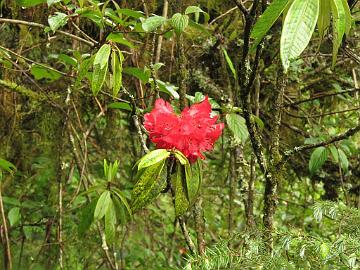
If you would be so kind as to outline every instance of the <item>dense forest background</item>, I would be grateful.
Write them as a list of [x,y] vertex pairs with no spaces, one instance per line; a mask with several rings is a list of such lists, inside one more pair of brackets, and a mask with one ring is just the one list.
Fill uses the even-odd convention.
[[[360,269],[360,86],[360,6],[357,0],[236,0],[232,1],[156,0],[0,0],[0,211],[1,269],[326,269]],[[205,153],[206,158],[190,165],[180,152],[156,151],[143,125],[145,114],[151,112],[158,97],[171,102],[176,112],[203,100],[209,97],[213,112],[225,127],[213,150]],[[137,163],[146,153],[148,157]]]

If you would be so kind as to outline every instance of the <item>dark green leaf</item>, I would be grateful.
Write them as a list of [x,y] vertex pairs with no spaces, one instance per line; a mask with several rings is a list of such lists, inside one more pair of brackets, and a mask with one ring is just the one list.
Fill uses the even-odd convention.
[[132,111],[132,107],[129,103],[123,102],[115,102],[110,104],[109,103],[108,108],[113,109],[119,109],[123,110]]
[[349,163],[348,159],[345,153],[342,149],[338,149],[339,157],[341,168],[342,168],[344,172],[347,172],[348,171]]
[[109,243],[113,243],[115,239],[116,227],[116,223],[117,223],[115,207],[113,202],[111,198],[110,199],[109,204],[107,210],[105,214],[105,231],[106,241]]
[[20,208],[19,207],[15,207],[11,209],[10,210],[8,214],[8,217],[11,228],[12,227],[18,223],[21,217],[20,210]]
[[190,204],[192,204],[194,203],[196,198],[198,195],[200,188],[202,176],[201,171],[200,161],[198,160],[193,164],[191,166],[191,178],[188,179],[188,176],[186,180],[187,185],[187,189],[188,197]]
[[35,64],[31,66],[31,73],[34,77],[37,80],[46,79],[50,82],[58,80],[62,75],[60,73],[53,70],[40,65]]
[[145,169],[141,171],[139,179],[133,189],[132,194],[132,199],[131,208],[133,212],[144,207],[157,197],[160,193],[166,186],[166,176],[167,174],[165,165],[166,163],[164,159],[162,162],[155,163],[154,165],[150,166]]
[[123,34],[119,33],[111,33],[107,36],[106,40],[109,40],[128,47],[130,48],[134,48],[135,47],[131,42],[124,38]]
[[176,173],[173,174],[172,178],[173,178],[172,182],[175,189],[175,214],[177,217],[183,215],[188,209],[190,204],[187,197],[186,192],[186,184],[182,166],[178,165],[176,169]]
[[319,147],[315,149],[311,155],[309,163],[309,170],[312,175],[321,168],[323,164],[324,164],[328,157],[328,153],[329,153],[328,149],[324,147]]
[[150,74],[150,72],[144,70],[144,69],[133,67],[126,67],[123,69],[123,73],[134,76],[135,77],[139,79],[144,83],[145,83],[149,82]]
[[94,97],[95,96],[98,94],[102,87],[105,81],[108,69],[108,65],[105,65],[105,66],[102,70],[100,64],[96,64],[94,67],[92,75],[92,79],[91,86]]
[[97,202],[96,207],[94,213],[94,218],[95,220],[99,220],[104,216],[108,209],[111,199],[110,195],[110,191],[106,190],[100,195],[100,196]]

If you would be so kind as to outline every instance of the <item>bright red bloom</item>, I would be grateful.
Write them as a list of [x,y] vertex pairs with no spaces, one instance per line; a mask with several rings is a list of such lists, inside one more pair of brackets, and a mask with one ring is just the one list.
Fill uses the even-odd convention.
[[188,158],[190,162],[195,162],[197,158],[205,159],[201,152],[212,150],[214,146],[215,141],[219,138],[224,127],[224,123],[215,124],[218,118],[217,116],[211,116],[211,106],[206,95],[204,100],[201,102],[184,109],[180,115],[176,114],[170,104],[162,99],[156,99],[155,107],[151,112],[144,115],[145,120],[144,125],[147,131],[149,132],[151,141],[156,144],[157,148],[168,149],[176,149],[180,151]]

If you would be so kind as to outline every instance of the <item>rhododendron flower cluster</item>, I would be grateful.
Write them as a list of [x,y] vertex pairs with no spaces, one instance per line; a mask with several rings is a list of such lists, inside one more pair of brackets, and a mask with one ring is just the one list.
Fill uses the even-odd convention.
[[193,105],[183,110],[180,115],[177,115],[170,104],[162,99],[157,99],[154,108],[151,112],[144,115],[144,126],[149,133],[150,139],[158,148],[167,149],[176,149],[180,151],[193,163],[199,158],[204,159],[202,152],[212,150],[214,146],[215,141],[219,138],[224,127],[223,123],[216,124],[218,116],[211,116],[211,107],[207,95],[202,102]]

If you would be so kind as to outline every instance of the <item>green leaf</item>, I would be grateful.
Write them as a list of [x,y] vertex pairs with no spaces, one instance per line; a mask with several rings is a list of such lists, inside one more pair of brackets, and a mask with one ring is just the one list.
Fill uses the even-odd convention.
[[180,13],[177,13],[173,15],[170,21],[172,26],[175,30],[176,33],[179,34],[183,32],[185,30],[189,23],[189,19],[188,15],[184,15]]
[[349,163],[348,159],[345,153],[342,149],[338,149],[339,157],[341,168],[342,168],[344,172],[347,172],[348,171]]
[[143,69],[135,67],[126,67],[123,69],[123,73],[134,76],[135,77],[142,81],[144,83],[150,82],[149,81],[150,75],[150,71],[146,71]]
[[223,51],[225,58],[226,61],[233,75],[234,79],[237,79],[237,74],[232,61],[229,56],[225,48],[224,47]]
[[112,188],[113,194],[114,192],[115,197],[119,198],[119,199],[122,203],[123,207],[124,205],[127,211],[129,216],[133,215],[132,214],[131,207],[130,207],[126,198],[123,192],[116,188]]
[[105,65],[105,66],[102,70],[100,64],[96,64],[93,69],[91,85],[92,91],[94,96],[96,96],[98,94],[102,87],[105,81],[108,69],[108,65]]
[[20,210],[20,208],[19,207],[15,207],[11,209],[10,210],[8,214],[8,217],[11,228],[12,227],[18,223],[21,217]]
[[12,171],[16,169],[15,165],[14,165],[10,162],[1,158],[0,159],[0,169],[2,169],[6,171],[11,173]]
[[170,152],[166,149],[157,149],[148,153],[140,159],[139,163],[138,164],[138,170],[140,170],[148,167],[158,163],[164,160],[170,156]]
[[96,54],[95,57],[93,65],[96,66],[96,65],[100,65],[101,70],[102,69],[106,66],[108,65],[109,58],[111,51],[111,47],[109,44],[105,44],[101,46],[101,47]]
[[49,69],[41,65],[40,65],[35,64],[31,66],[31,70],[30,71],[36,80],[46,79],[48,82],[52,82],[58,80],[62,75],[58,72],[55,71],[51,69]]
[[329,254],[330,252],[330,248],[326,243],[322,243],[320,246],[320,254],[322,258],[323,259],[325,260]]
[[154,16],[142,20],[142,27],[145,32],[151,32],[155,30],[166,22],[166,18],[165,18],[161,16],[154,15]]
[[207,22],[208,21],[210,17],[209,14],[202,10],[200,7],[196,6],[188,6],[185,11],[186,16],[187,15],[190,14],[195,13],[195,22],[197,23],[199,19],[199,14],[202,13],[204,14],[205,22]]
[[154,165],[148,167],[141,171],[139,179],[133,189],[132,194],[132,199],[131,208],[132,212],[133,212],[144,207],[157,197],[160,193],[166,186],[166,179],[167,171],[165,165],[166,163],[164,159],[162,162],[155,163]]
[[127,215],[126,210],[125,212],[124,206],[120,201],[120,200],[116,195],[113,199],[114,206],[115,208],[116,216],[119,221],[119,223],[124,225],[125,224],[127,223],[129,215]]
[[333,145],[330,145],[329,148],[331,153],[333,157],[335,162],[338,162],[339,160],[339,156],[337,148]]
[[200,162],[201,161],[197,160],[196,163],[192,164],[191,167],[191,177],[190,179],[186,178],[187,190],[188,197],[190,205],[191,204],[193,204],[198,195],[200,188],[202,177]]
[[140,19],[138,18],[144,17],[144,15],[142,11],[139,11],[135,10],[137,11],[130,9],[117,9],[117,12],[126,16],[135,18],[136,19]]
[[80,237],[83,237],[85,233],[90,227],[94,219],[94,212],[96,205],[96,200],[92,200],[89,204],[86,204],[84,208],[82,210],[80,216],[80,220],[78,226],[78,233]]
[[16,0],[17,5],[24,7],[32,7],[37,5],[42,4],[47,2],[47,0]]
[[349,35],[351,29],[352,23],[352,18],[351,11],[348,4],[347,0],[342,0],[342,3],[345,10],[346,23],[345,28],[345,34],[348,35]]
[[295,0],[291,6],[286,16],[283,28],[281,37],[280,50],[280,55],[285,72],[289,69],[290,61],[295,59],[304,51],[308,44],[314,31],[317,21],[319,13],[319,0]]
[[125,38],[124,38],[123,34],[119,33],[111,33],[107,36],[106,40],[109,40],[117,43],[128,47],[130,48],[134,48],[135,46],[129,41]]
[[179,161],[181,165],[185,165],[190,164],[188,160],[183,153],[177,150],[175,150],[174,154],[175,156]]
[[309,170],[312,176],[317,170],[319,170],[320,169],[323,164],[324,164],[328,157],[328,149],[324,147],[319,147],[315,149],[311,155],[309,163]]
[[104,216],[108,209],[110,202],[111,202],[110,191],[106,190],[100,195],[100,196],[97,202],[96,207],[94,213],[94,218],[95,220],[99,220],[104,217]]
[[105,231],[106,241],[109,243],[113,243],[115,239],[116,225],[116,221],[117,221],[116,217],[116,213],[114,204],[111,198],[110,199],[109,204],[107,210],[105,214]]
[[122,54],[120,51],[114,50],[112,53],[112,65],[113,77],[112,75],[113,84],[112,82],[113,88],[113,96],[117,96],[122,86],[122,69],[123,59],[124,59]]
[[336,63],[338,52],[339,49],[342,43],[343,37],[345,33],[346,29],[346,13],[342,0],[330,0],[331,4],[331,8],[333,16],[333,50],[332,57],[333,55],[332,63],[332,67],[334,67]]
[[245,142],[247,139],[249,134],[246,126],[245,119],[237,114],[233,113],[231,113],[226,115],[226,122],[229,128],[232,132],[236,140],[240,141],[241,142]]
[[132,111],[132,107],[129,103],[123,102],[115,102],[110,104],[109,103],[108,108],[113,109],[119,109],[123,110]]
[[57,3],[61,2],[61,0],[47,0],[47,4],[49,7],[54,4]]
[[254,40],[254,44],[252,46],[252,50],[256,49],[257,46],[261,41],[283,12],[290,0],[274,0],[266,9],[264,13],[260,16],[253,28],[252,33],[251,31],[251,36]]
[[166,83],[160,80],[156,80],[160,91],[170,95],[171,96],[177,100],[179,99],[179,95],[177,91],[178,87],[175,86],[169,83]]
[[176,174],[175,172],[172,176],[172,180],[175,191],[175,214],[177,217],[183,215],[188,209],[190,205],[186,193],[186,183],[184,178],[183,167],[184,166],[178,165],[176,169]]
[[320,4],[319,15],[317,24],[319,33],[321,40],[323,40],[326,34],[329,30],[330,29],[331,13],[331,4],[329,0],[320,0]]
[[66,14],[58,12],[56,12],[55,15],[48,18],[48,21],[50,29],[54,32],[59,28],[67,24],[68,18],[68,17]]

